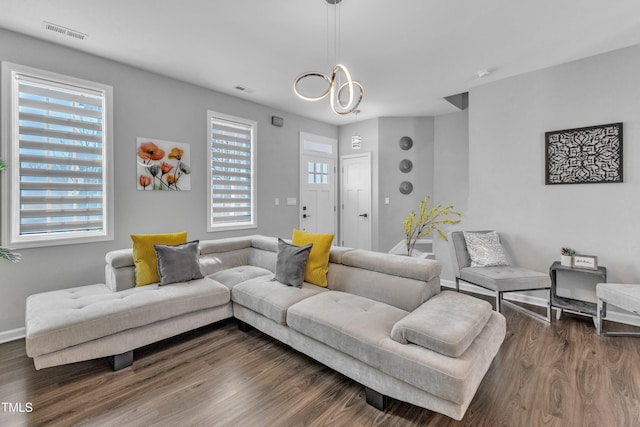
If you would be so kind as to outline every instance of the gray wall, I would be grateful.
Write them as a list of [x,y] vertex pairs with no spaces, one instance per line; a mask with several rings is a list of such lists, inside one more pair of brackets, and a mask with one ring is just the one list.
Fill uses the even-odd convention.
[[[598,256],[598,262],[608,268],[608,281],[614,282],[640,283],[639,244],[640,178],[638,174],[640,158],[640,45],[499,81],[473,88],[470,92],[469,133],[469,203],[463,228],[493,228],[501,230],[519,265],[547,272],[550,263],[559,259],[561,246],[571,246],[580,253]],[[545,185],[544,132],[614,122],[624,122],[624,183],[607,184]]]
[[[465,218],[469,193],[469,109],[458,112],[435,117],[434,172],[434,189],[433,193],[434,199],[440,203],[453,205],[455,210],[463,214],[461,223],[455,226],[448,227],[444,230],[464,229],[466,222]],[[433,245],[435,256],[442,264],[441,278],[448,280],[455,280],[451,264],[449,249],[446,241],[434,236]]]
[[[418,210],[419,202],[427,195],[433,196],[434,121],[433,117],[382,117],[379,124],[379,210],[379,240],[378,249],[382,252],[387,252],[405,237],[403,221],[412,209]],[[400,183],[405,180],[413,183],[413,193],[406,195],[401,194],[399,190]],[[402,150],[399,146],[399,140],[404,136],[410,136],[413,141],[413,147],[409,150]],[[404,173],[399,170],[400,161],[406,158],[413,162],[413,169],[408,173]],[[390,198],[390,204],[384,205],[385,196]]]
[[[298,197],[299,132],[303,131],[334,138],[338,137],[337,127],[297,116],[108,60],[0,29],[0,59],[111,85],[114,92],[115,240],[110,242],[21,250],[23,261],[17,264],[0,262],[0,333],[23,327],[25,298],[30,294],[104,281],[104,256],[107,251],[131,246],[129,234],[166,232],[186,230],[190,239],[212,239],[231,235],[260,233],[288,237],[298,222],[297,206],[273,205],[274,198]],[[258,121],[258,229],[223,233],[207,233],[206,166],[206,113],[207,109]],[[191,144],[192,190],[188,192],[140,192],[136,190],[136,140],[138,136],[148,137]],[[286,122],[282,129],[270,125],[270,115],[282,116]]]

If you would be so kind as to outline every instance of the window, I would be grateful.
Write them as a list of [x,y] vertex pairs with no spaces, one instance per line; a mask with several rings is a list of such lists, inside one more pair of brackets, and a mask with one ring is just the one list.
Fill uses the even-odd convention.
[[208,129],[209,141],[208,145],[209,173],[209,218],[208,231],[213,231],[225,229],[234,229],[253,228],[257,227],[256,208],[255,162],[255,146],[257,127],[256,122],[208,111]]
[[4,245],[18,248],[113,240],[112,173],[111,169],[112,135],[111,112],[112,87],[18,65],[2,62],[3,155],[9,166],[2,179],[2,237]]
[[308,184],[320,184],[329,185],[329,164],[322,162],[316,162],[308,161]]

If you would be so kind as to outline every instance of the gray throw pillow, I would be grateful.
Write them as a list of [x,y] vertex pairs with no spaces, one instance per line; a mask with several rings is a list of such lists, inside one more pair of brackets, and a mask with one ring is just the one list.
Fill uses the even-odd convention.
[[309,244],[304,246],[298,246],[290,244],[279,238],[278,241],[278,251],[276,263],[275,280],[284,284],[297,287],[301,287],[304,281],[304,276],[306,264],[313,244]]
[[199,241],[198,240],[177,245],[168,245],[154,244],[155,249],[158,262],[158,270],[161,280],[159,285],[166,285],[172,283],[189,281],[190,280],[203,278],[199,264]]
[[498,234],[495,230],[490,232],[463,232],[468,252],[471,259],[471,267],[507,266],[509,265],[508,261],[500,242]]

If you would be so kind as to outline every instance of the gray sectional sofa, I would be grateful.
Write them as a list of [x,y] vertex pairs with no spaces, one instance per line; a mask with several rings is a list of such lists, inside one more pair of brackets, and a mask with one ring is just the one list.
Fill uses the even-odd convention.
[[368,402],[382,409],[393,398],[461,419],[505,337],[505,319],[485,301],[450,291],[440,292],[440,262],[337,247],[331,248],[327,289],[306,282],[299,288],[281,284],[273,278],[277,255],[277,239],[262,236],[200,241],[200,268],[205,278],[175,284],[135,287],[135,272],[131,248],[106,254],[106,283],[31,295],[27,301],[26,326],[26,350],[38,369],[101,357],[112,357],[115,370],[132,364],[134,349],[171,336],[230,317],[238,318],[242,329],[252,326],[364,385]]

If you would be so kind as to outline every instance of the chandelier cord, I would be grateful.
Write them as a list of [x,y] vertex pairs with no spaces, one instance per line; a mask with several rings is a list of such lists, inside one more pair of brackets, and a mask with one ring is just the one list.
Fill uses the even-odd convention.
[[[330,77],[326,74],[314,71],[302,73],[294,80],[293,89],[297,96],[308,101],[316,101],[324,98],[329,94],[330,105],[331,109],[335,114],[342,115],[353,113],[358,107],[364,95],[364,86],[359,82],[352,79],[348,70],[343,64],[339,63],[341,29],[340,25],[341,15],[341,11],[337,9],[341,0],[334,1],[327,0],[326,20],[327,22],[327,59],[329,55],[330,38],[328,5],[332,4],[336,7],[334,10],[334,25],[333,29],[334,37],[333,43],[334,51],[334,66]],[[328,84],[327,88],[320,96],[313,96],[303,95],[298,88],[299,81],[309,77],[319,77],[325,80]],[[346,89],[346,104],[342,99]],[[342,80],[343,76],[346,80],[343,84]],[[359,94],[355,93],[357,87]]]

